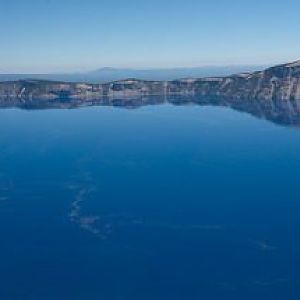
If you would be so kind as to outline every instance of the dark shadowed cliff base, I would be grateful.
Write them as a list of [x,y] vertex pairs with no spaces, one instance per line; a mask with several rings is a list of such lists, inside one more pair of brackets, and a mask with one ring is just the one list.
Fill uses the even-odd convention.
[[180,105],[221,106],[231,108],[235,110],[248,113],[258,118],[267,120],[281,125],[296,126],[300,126],[300,100],[277,100],[270,99],[266,100],[252,99],[236,99],[232,98],[191,96],[171,95],[167,96],[148,96],[126,97],[119,97],[114,98],[110,97],[103,97],[100,99],[89,100],[75,99],[58,99],[48,100],[42,99],[26,100],[17,98],[13,99],[0,99],[0,108],[18,108],[28,110],[59,109],[73,109],[82,107],[97,106],[111,106],[129,109],[135,109],[143,106],[152,105],[170,104],[180,106]]

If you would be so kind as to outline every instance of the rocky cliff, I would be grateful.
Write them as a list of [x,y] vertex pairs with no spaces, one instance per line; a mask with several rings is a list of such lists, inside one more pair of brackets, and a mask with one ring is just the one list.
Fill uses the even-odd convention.
[[300,100],[300,61],[277,66],[258,72],[250,73],[246,73],[223,77],[213,77],[196,79],[192,78],[169,81],[147,81],[135,79],[129,79],[103,84],[72,83],[35,80],[24,80],[9,82],[0,82],[0,98],[8,100],[21,99],[24,101],[60,99],[75,99],[86,100],[99,99],[104,97],[115,98],[120,98],[156,95],[162,96],[179,95],[216,98],[274,100]]

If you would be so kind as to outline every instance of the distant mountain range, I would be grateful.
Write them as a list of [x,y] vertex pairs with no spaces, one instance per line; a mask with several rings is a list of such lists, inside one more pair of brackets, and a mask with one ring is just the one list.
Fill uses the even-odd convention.
[[244,66],[211,66],[191,68],[149,69],[131,69],[113,68],[107,67],[84,73],[46,74],[0,74],[0,81],[8,81],[28,79],[52,80],[57,81],[79,82],[98,83],[102,83],[129,78],[138,78],[142,80],[171,80],[183,78],[195,78],[213,76],[225,76],[237,73],[246,72],[252,72],[258,70],[262,70],[267,66],[254,66],[246,65]]
[[[239,73],[234,75],[201,77],[201,78],[190,77],[174,80],[148,80],[131,78],[103,83],[93,83],[53,81],[36,79],[0,82],[0,97],[4,101],[10,101],[14,99],[25,101],[60,99],[75,99],[83,101],[90,101],[94,99],[108,98],[113,99],[117,98],[124,102],[127,98],[140,97],[158,96],[169,97],[175,95],[189,97],[218,99],[222,98],[244,100],[250,99],[261,100],[300,101],[300,61],[290,63],[276,66],[260,71]],[[111,72],[111,69],[105,71]]]

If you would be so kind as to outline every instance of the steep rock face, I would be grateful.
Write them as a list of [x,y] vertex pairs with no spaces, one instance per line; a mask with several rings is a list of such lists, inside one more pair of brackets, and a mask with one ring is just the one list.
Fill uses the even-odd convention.
[[127,97],[157,95],[165,96],[172,95],[187,95],[203,97],[221,98],[242,99],[277,100],[300,100],[300,61],[288,64],[276,66],[260,72],[240,74],[224,77],[218,77],[194,79],[183,79],[171,81],[146,81],[135,79],[129,79],[103,84],[72,83],[36,80],[23,80],[12,82],[0,82],[0,97],[8,99],[18,98],[26,100],[43,99],[80,99],[84,100],[99,99],[103,97]]
[[300,99],[300,61],[294,63],[273,67],[261,72],[257,72],[248,74],[240,74],[219,78],[206,78],[195,80],[193,86],[196,95],[207,96],[225,97],[237,99],[244,99],[287,100]]

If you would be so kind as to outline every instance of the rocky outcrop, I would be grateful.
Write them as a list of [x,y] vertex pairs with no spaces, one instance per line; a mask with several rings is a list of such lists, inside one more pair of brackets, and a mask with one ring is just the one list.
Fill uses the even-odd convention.
[[215,77],[195,79],[191,78],[171,81],[147,81],[135,79],[129,79],[103,84],[72,83],[35,80],[23,80],[11,82],[0,82],[0,98],[4,99],[23,99],[24,101],[33,100],[70,99],[91,100],[105,97],[114,98],[121,98],[157,95],[161,96],[180,95],[185,95],[202,97],[239,99],[278,100],[300,100],[300,61],[277,66],[259,72],[239,74],[225,77]]

